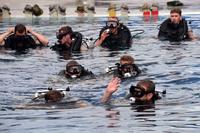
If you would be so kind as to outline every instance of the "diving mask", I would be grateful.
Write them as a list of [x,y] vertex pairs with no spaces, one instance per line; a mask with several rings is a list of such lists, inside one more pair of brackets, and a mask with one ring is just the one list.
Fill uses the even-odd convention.
[[131,86],[129,90],[130,93],[132,97],[142,98],[140,97],[142,97],[146,94],[150,93],[152,92],[145,91],[145,89],[138,86]]
[[123,77],[129,77],[137,75],[137,71],[135,69],[134,64],[123,64],[125,65],[121,65],[120,68],[121,73]]
[[72,66],[68,66],[66,70],[67,74],[72,78],[76,78],[79,77],[82,71],[83,67],[80,65],[76,65]]
[[118,22],[114,21],[107,21],[106,24],[107,27],[112,28],[116,28],[118,26]]

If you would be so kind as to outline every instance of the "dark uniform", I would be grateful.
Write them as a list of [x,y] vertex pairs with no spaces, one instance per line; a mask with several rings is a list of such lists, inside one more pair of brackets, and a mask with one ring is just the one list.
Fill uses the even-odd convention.
[[58,51],[66,51],[79,52],[81,50],[82,40],[82,34],[78,32],[73,32],[72,38],[74,39],[71,45],[70,46],[69,48],[67,45],[63,44],[56,44],[50,48],[53,50]]
[[6,38],[4,47],[9,49],[16,50],[24,50],[30,48],[36,48],[37,45],[34,39],[29,35],[17,36],[14,34],[11,35]]
[[[131,33],[127,27],[125,25],[121,24],[120,25],[118,28],[118,33],[116,35],[111,33],[102,43],[101,46],[106,48],[113,49],[128,48],[131,46]],[[99,37],[100,38],[102,33],[107,29],[109,29],[109,27],[105,26],[107,27],[105,27],[102,29],[101,29]]]
[[168,19],[164,21],[161,25],[159,30],[158,37],[161,40],[178,41],[180,41],[188,38],[187,32],[188,34],[188,28],[187,21],[184,19],[181,20],[179,24],[176,24],[172,23],[170,19]]

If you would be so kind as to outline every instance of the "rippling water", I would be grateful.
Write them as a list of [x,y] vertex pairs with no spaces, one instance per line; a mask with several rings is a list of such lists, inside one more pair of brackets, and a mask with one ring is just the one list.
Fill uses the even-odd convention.
[[[189,42],[187,41],[177,45],[173,45],[168,42],[161,42],[154,38],[157,34],[157,25],[167,17],[160,17],[157,22],[151,21],[145,22],[142,17],[130,17],[129,20],[124,20],[124,22],[131,30],[138,29],[144,29],[145,33],[134,38],[133,46],[128,50],[120,51],[107,51],[100,48],[96,48],[80,54],[75,54],[70,57],[66,57],[60,56],[55,52],[47,48],[31,50],[26,54],[17,54],[13,51],[5,51],[1,50],[0,55],[0,132],[94,132],[118,132],[122,133],[127,132],[198,132],[200,125],[200,93],[199,89],[200,79],[200,53],[200,41]],[[95,79],[87,80],[69,81],[62,77],[58,76],[59,71],[64,69],[68,59],[75,59],[89,69],[93,71],[97,76],[105,73],[104,69],[109,66],[115,64],[123,54],[130,54],[135,58],[136,62],[142,70],[144,74],[133,80],[129,80],[122,83],[120,88],[116,95],[126,92],[129,86],[136,83],[139,79],[149,78],[156,82],[157,88],[161,90],[166,89],[168,94],[160,100],[155,102],[155,106],[148,109],[141,110],[128,106],[118,105],[108,109],[97,104],[111,76],[101,76]],[[104,25],[105,18],[67,18],[59,19],[39,18],[31,19],[19,18],[15,19],[5,20],[0,23],[0,32],[5,31],[8,27],[13,26],[18,22],[22,22],[33,27],[33,29],[48,36],[51,46],[56,41],[55,32],[62,25],[71,25],[74,30],[82,32],[85,37],[96,39],[99,33],[100,28]],[[70,86],[72,96],[77,97],[91,104],[87,107],[83,108],[69,109],[35,110],[18,110],[13,109],[16,105],[28,103],[31,99],[31,96],[40,88],[50,87],[63,88]],[[186,16],[186,19],[191,21],[190,27],[194,29],[194,33],[198,34],[200,30],[200,25],[198,21],[192,21],[200,19],[199,15]]]

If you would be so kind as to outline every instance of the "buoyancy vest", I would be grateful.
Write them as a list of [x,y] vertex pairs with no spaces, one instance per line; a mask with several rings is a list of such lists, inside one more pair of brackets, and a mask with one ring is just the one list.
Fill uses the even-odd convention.
[[[131,39],[131,33],[129,29],[125,25],[121,24],[120,23],[120,27],[118,29],[118,33],[116,34],[112,34],[112,33],[102,42],[101,46],[107,48],[112,49],[110,50],[114,49],[129,48],[131,45],[132,40]],[[107,27],[102,28],[102,30],[100,32],[99,39],[101,35],[106,29],[109,29],[109,27],[105,26]]]
[[159,30],[158,37],[161,40],[178,41],[180,41],[185,39],[189,36],[187,36],[188,30],[187,21],[184,19],[181,20],[179,24],[173,24],[170,19],[168,19],[164,21],[161,25]]
[[82,40],[82,34],[78,32],[74,32],[72,35],[72,40],[73,38],[72,45],[71,43],[70,47],[66,45],[62,44],[58,43],[60,44],[56,44],[50,48],[53,50],[58,51],[68,51],[77,52],[75,51],[79,52],[81,50]]
[[15,34],[11,34],[13,35],[8,36],[5,41],[5,48],[8,48],[14,50],[22,50],[30,48],[36,48],[36,43],[34,39],[29,35],[17,36]]

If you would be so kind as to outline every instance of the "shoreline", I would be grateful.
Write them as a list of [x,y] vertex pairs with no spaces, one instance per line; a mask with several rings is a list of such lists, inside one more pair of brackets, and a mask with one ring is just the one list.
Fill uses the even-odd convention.
[[[66,7],[66,15],[64,16],[57,16],[59,17],[57,18],[74,17],[79,17],[75,11],[77,6],[76,1],[78,0],[61,0],[57,1],[51,0],[30,0],[32,1],[24,0],[0,0],[0,6],[7,5],[10,9],[11,14],[10,16],[11,18],[20,17],[26,17],[26,16],[23,12],[25,5],[28,4],[32,5],[37,4],[43,9],[43,13],[40,17],[51,17],[49,14],[49,6],[54,4],[58,4],[63,6]],[[130,14],[127,15],[129,16],[143,16],[143,14],[139,9],[144,3],[148,3],[151,6],[152,3],[158,3],[159,5],[159,15],[163,16],[165,15],[169,15],[170,9],[172,7],[167,7],[166,2],[171,0],[161,0],[163,1],[155,0],[136,0],[132,1],[124,0],[125,1],[117,0],[106,1],[102,0],[95,0],[95,2],[93,3],[87,3],[95,5],[95,12],[97,13],[92,15],[89,13],[82,17],[107,17],[108,15],[107,11],[108,9],[109,4],[112,3],[116,4],[117,8],[119,10],[122,3],[126,3],[129,7]],[[183,15],[194,14],[200,14],[200,0],[192,2],[187,0],[182,0],[180,1],[184,3],[184,6],[181,6],[182,12]],[[116,13],[118,17],[121,16],[121,11],[117,10]],[[88,0],[83,0],[86,1],[90,1]]]
[[[102,14],[96,14],[93,16],[87,16],[89,15],[81,16],[76,15],[78,14],[73,14],[71,15],[67,14],[64,16],[59,16],[53,17],[49,15],[45,14],[47,15],[42,15],[38,17],[34,16],[28,16],[28,17],[25,15],[12,15],[8,18],[48,18],[46,17],[53,18],[68,18],[73,17],[82,18],[86,18],[91,17],[92,19],[92,17],[96,18],[101,17],[108,17],[108,14],[104,14],[106,13]],[[115,16],[119,17],[128,17],[141,16],[142,18],[143,14],[142,12],[137,12],[135,13],[131,13],[127,16],[122,16],[124,15],[118,14]],[[187,15],[200,15],[200,11],[185,11],[183,10],[182,16]],[[160,11],[158,16],[168,16],[169,14],[169,10],[164,10],[166,11]]]

